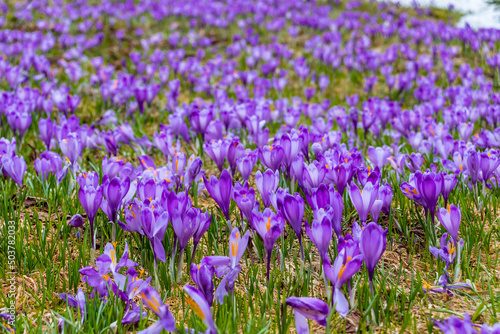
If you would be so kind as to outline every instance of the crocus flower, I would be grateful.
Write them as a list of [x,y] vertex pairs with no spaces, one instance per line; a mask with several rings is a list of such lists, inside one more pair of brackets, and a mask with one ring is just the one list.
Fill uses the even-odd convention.
[[266,145],[260,149],[260,159],[261,163],[274,172],[276,172],[279,168],[283,162],[284,152],[283,148],[279,145],[268,146]]
[[383,203],[383,201],[382,200],[378,200],[376,199],[373,203],[373,204],[370,210],[370,213],[372,217],[373,222],[378,223],[379,216],[382,209]]
[[102,167],[103,175],[107,176],[110,180],[116,177],[123,167],[124,165],[124,161],[119,159],[115,157],[110,157],[109,160],[106,156],[102,161],[101,165]]
[[304,259],[304,252],[302,238],[302,229],[304,212],[305,208],[305,204],[303,199],[298,192],[294,195],[286,194],[283,199],[283,208],[282,212],[286,221],[288,222],[293,229],[299,241],[301,249],[301,255],[303,261]]
[[374,147],[370,146],[368,149],[368,156],[370,160],[374,165],[374,166],[379,168],[381,171],[386,163],[387,163],[388,159],[391,155],[391,154],[390,150],[388,146],[374,148]]
[[391,204],[393,196],[392,186],[388,183],[386,183],[386,184],[380,187],[379,190],[377,198],[378,199],[382,201],[382,212],[389,214],[391,209]]
[[84,321],[86,313],[86,303],[87,299],[85,295],[81,289],[79,289],[75,298],[74,296],[64,293],[59,294],[59,297],[66,302],[69,306],[74,307],[78,309],[80,314],[80,321],[82,325]]
[[323,268],[326,275],[333,285],[333,299],[332,301],[335,306],[336,311],[342,316],[345,317],[349,311],[349,305],[346,298],[340,290],[345,283],[356,273],[359,271],[363,261],[363,255],[358,255],[352,258],[346,257],[346,252],[344,248],[339,253],[332,267],[329,260],[326,256],[323,263]]
[[213,280],[214,272],[214,268],[210,266],[205,265],[201,265],[191,264],[190,269],[190,273],[191,277],[196,284],[198,288],[203,294],[210,307],[211,307],[213,303],[214,289],[214,284]]
[[52,138],[53,138],[55,129],[53,121],[49,118],[45,119],[41,118],[40,117],[38,127],[39,125],[40,138],[44,143],[48,151],[49,149],[50,151]]
[[83,226],[84,223],[83,218],[80,214],[76,214],[72,216],[68,222],[68,225],[72,227],[79,227]]
[[325,177],[328,169],[317,161],[314,161],[308,165],[304,162],[303,177],[303,184],[305,188],[309,190],[313,188],[317,188],[323,181]]
[[294,311],[295,321],[295,325],[297,334],[309,334],[309,327],[306,319],[311,319],[315,321],[322,326],[327,326],[326,319],[329,313],[329,308],[327,303],[319,299],[307,297],[290,297],[286,299],[286,303],[292,307]]
[[441,224],[446,230],[453,240],[456,245],[458,242],[458,234],[460,226],[461,215],[460,208],[452,204],[447,206],[447,208],[440,208],[438,211],[438,217]]
[[307,234],[318,250],[320,255],[320,259],[323,260],[326,254],[332,238],[332,225],[330,221],[327,216],[323,216],[321,222],[317,219],[313,219],[310,226],[306,219],[305,225],[305,229]]
[[201,291],[190,285],[185,285],[183,289],[191,298],[187,300],[187,301],[200,319],[202,319],[208,329],[204,332],[207,334],[217,334],[217,330],[214,323],[211,311],[211,308],[204,295]]
[[440,240],[440,248],[429,246],[429,250],[433,256],[437,259],[441,259],[446,265],[447,269],[454,261],[458,251],[459,253],[463,246],[463,238],[456,244],[453,239],[448,240],[448,234],[444,233]]
[[269,207],[271,203],[270,196],[269,198],[269,193],[275,193],[278,187],[279,183],[279,171],[273,171],[268,169],[262,174],[259,170],[255,175],[255,182],[260,194],[262,198],[263,203],[265,207]]
[[247,181],[256,163],[258,158],[257,155],[257,151],[253,151],[248,153],[244,155],[236,161],[237,166],[243,179],[243,180]]
[[431,222],[433,222],[435,214],[436,206],[444,184],[442,174],[428,171],[424,173],[417,171],[415,174],[416,182],[418,189],[418,193],[421,197],[422,203],[425,209],[429,210],[431,217]]
[[405,163],[408,168],[413,173],[414,173],[418,170],[419,172],[423,163],[423,157],[421,153],[411,153],[411,155],[409,155],[407,160]]
[[103,190],[103,194],[105,197],[100,206],[102,210],[107,216],[111,223],[115,223],[117,220],[117,215],[120,208],[123,204],[122,202],[128,192],[130,188],[130,181],[129,177],[120,178],[116,177],[110,180],[107,176],[105,176],[102,183]]
[[193,249],[191,257],[191,261],[193,261],[196,249],[203,235],[207,231],[210,226],[211,222],[211,217],[209,213],[207,212],[203,213],[202,214],[201,209],[196,216],[195,221],[196,228],[193,237]]
[[444,293],[446,292],[449,296],[453,296],[452,290],[470,288],[472,287],[468,284],[464,283],[452,283],[450,278],[446,270],[442,274],[439,279],[436,286],[430,284],[424,280],[422,282],[422,286],[425,293],[427,292]]
[[252,211],[255,205],[255,192],[253,188],[248,186],[248,181],[242,186],[238,181],[233,188],[233,198],[241,212],[246,217],[249,222],[251,222],[252,216]]
[[228,154],[228,150],[231,143],[227,140],[223,139],[224,140],[215,140],[209,143],[204,143],[204,149],[207,153],[212,159],[215,163],[220,171],[222,171],[225,160]]
[[213,175],[210,178],[209,182],[203,174],[205,186],[210,195],[215,201],[228,221],[230,220],[229,213],[229,209],[231,200],[232,188],[232,179],[230,174],[227,170],[223,170],[219,180]]
[[443,178],[443,182],[442,195],[445,202],[445,206],[446,206],[448,202],[448,198],[451,192],[454,188],[458,180],[457,179],[456,175],[452,174],[445,174]]
[[269,282],[270,269],[270,265],[272,250],[276,241],[281,234],[284,228],[285,222],[282,216],[279,212],[276,215],[271,209],[267,208],[261,213],[257,211],[252,212],[252,225],[262,239],[265,247],[267,251],[267,279]]
[[463,333],[466,334],[476,334],[478,333],[474,327],[468,314],[465,314],[463,320],[455,316],[451,316],[447,319],[440,321],[436,321],[435,324],[445,334]]
[[1,157],[1,167],[19,187],[22,187],[24,175],[26,171],[27,167],[26,163],[23,156],[20,157],[16,156],[10,157],[6,155]]
[[217,301],[222,304],[224,297],[228,294],[228,290],[233,291],[234,287],[234,283],[241,270],[239,262],[245,251],[248,243],[249,235],[249,230],[242,237],[238,228],[234,228],[231,233],[229,240],[229,256],[210,256],[203,258],[200,264],[215,267],[215,272],[218,278],[224,276],[216,290],[215,295]]
[[356,209],[359,215],[359,218],[362,223],[366,222],[368,215],[377,196],[379,187],[378,184],[372,184],[371,182],[367,182],[363,189],[361,191],[358,187],[354,182],[352,182],[348,189],[350,198],[353,205]]
[[75,133],[69,133],[67,138],[61,140],[59,143],[60,148],[67,161],[71,163],[73,171],[75,171],[77,167],[76,166],[77,159],[80,157],[83,147],[82,142],[79,136]]
[[370,287],[373,294],[373,278],[375,267],[385,251],[387,243],[386,237],[388,229],[384,230],[378,225],[374,222],[372,222],[367,225],[364,228],[361,235],[360,246],[360,250],[363,255],[364,260],[369,276],[370,283]]
[[[147,206],[144,206],[138,214],[140,214],[140,218],[144,232],[150,241],[155,257],[155,264],[157,259],[159,259],[165,263],[165,251],[162,243],[163,241],[165,232],[168,226],[169,218],[167,211],[165,211],[157,216],[153,213],[153,209]],[[151,205],[154,206],[155,202]]]
[[332,208],[333,216],[331,217],[331,221],[332,227],[338,237],[342,236],[341,235],[341,231],[342,227],[341,225],[343,209],[343,203],[342,196],[335,189],[333,185],[322,184],[317,188],[311,189],[311,195],[306,194],[308,203],[314,211],[329,206]]
[[491,178],[492,174],[497,168],[500,164],[500,159],[497,153],[485,152],[479,153],[479,169],[480,173],[477,174],[481,182],[487,183],[490,178]]
[[138,332],[138,334],[158,334],[165,330],[169,332],[172,332],[176,330],[175,320],[170,310],[168,304],[164,304],[159,293],[152,287],[149,287],[143,291],[141,295],[143,303],[145,306],[158,316],[159,320],[151,326],[144,330]]
[[101,203],[103,199],[103,187],[98,185],[99,180],[99,176],[95,173],[91,172],[92,173],[82,173],[77,179],[80,185],[79,194],[79,199],[82,206],[87,214],[88,219],[90,224],[91,240],[92,248],[95,249],[94,224],[95,216],[100,207]]
[[302,147],[302,137],[300,137],[298,133],[294,133],[291,135],[288,133],[283,133],[279,138],[277,143],[283,150],[283,163],[286,168],[290,166],[292,162],[299,153]]
[[45,151],[40,154],[40,158],[37,158],[34,163],[36,172],[41,176],[43,182],[45,182],[47,178],[49,173],[56,175],[56,180],[59,184],[66,175],[68,167],[68,165],[61,167],[63,163],[60,155],[52,151]]

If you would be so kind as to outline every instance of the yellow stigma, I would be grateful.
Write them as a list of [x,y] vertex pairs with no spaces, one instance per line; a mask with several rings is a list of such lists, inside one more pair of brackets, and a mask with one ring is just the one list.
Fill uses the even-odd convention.
[[448,243],[449,253],[450,255],[454,254],[456,251],[456,247],[454,245],[453,241],[451,241]]
[[427,281],[423,280],[422,281],[422,285],[424,289],[428,290],[432,288],[432,284],[431,286]]
[[271,217],[269,217],[267,223],[266,221],[266,226],[268,232],[271,226]]
[[146,297],[144,293],[143,292],[142,297],[150,309],[151,308],[153,311],[158,312],[159,312],[160,305],[158,301],[156,300],[154,296],[151,296],[151,300]]
[[69,158],[66,156],[65,155],[65,159],[69,162],[70,162]]
[[110,253],[112,262],[114,263],[112,264],[116,264],[115,258],[114,249],[111,249]]
[[346,269],[346,266],[348,263],[352,258],[353,257],[347,257],[347,259],[346,264],[343,264],[340,269],[338,277],[339,281],[340,280]]
[[193,310],[197,315],[197,316],[203,320],[205,317],[205,316],[198,305],[194,301],[192,298],[188,298],[190,299],[187,299],[187,303],[190,305]]
[[237,246],[236,242],[231,242],[231,252],[233,257],[235,257],[237,254],[238,244]]

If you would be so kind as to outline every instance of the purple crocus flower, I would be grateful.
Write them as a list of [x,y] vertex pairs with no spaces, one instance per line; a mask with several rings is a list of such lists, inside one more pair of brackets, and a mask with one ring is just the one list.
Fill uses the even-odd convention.
[[124,165],[124,161],[119,159],[115,157],[110,157],[109,160],[106,156],[102,161],[101,165],[103,173],[103,175],[107,176],[110,180],[116,177],[123,167]]
[[92,248],[95,249],[94,226],[95,216],[100,207],[101,203],[103,199],[103,190],[102,186],[99,186],[99,177],[96,173],[92,172],[87,173],[83,172],[77,179],[80,186],[79,193],[79,199],[82,206],[87,214],[89,221],[90,225],[91,239]]
[[293,229],[299,241],[301,249],[301,255],[303,261],[305,257],[304,252],[302,238],[302,229],[304,213],[305,208],[305,204],[303,199],[299,193],[295,193],[295,195],[286,194],[283,199],[282,210],[285,219],[290,225]]
[[83,217],[80,214],[76,214],[72,216],[68,222],[68,225],[72,227],[82,227],[84,223]]
[[405,163],[408,168],[413,173],[414,173],[418,170],[419,172],[423,163],[423,157],[421,153],[411,153],[411,155],[409,155],[407,160]]
[[233,188],[233,198],[243,215],[247,218],[248,222],[251,222],[252,216],[252,211],[254,208],[256,202],[255,197],[255,190],[249,186],[247,182],[242,186],[238,181]]
[[284,154],[284,150],[280,145],[268,146],[266,145],[260,149],[260,157],[261,163],[274,172],[278,170],[283,162]]
[[59,294],[59,297],[69,305],[69,306],[74,307],[78,309],[80,314],[80,323],[83,324],[84,322],[86,311],[86,303],[87,299],[85,295],[81,289],[78,289],[78,291],[75,297],[71,295],[64,293]]
[[185,285],[183,289],[191,298],[187,300],[188,304],[192,307],[195,312],[203,321],[208,329],[204,332],[207,334],[218,334],[217,329],[214,322],[211,311],[211,307],[206,299],[204,294],[198,289],[194,287],[189,285]]
[[393,197],[393,193],[391,185],[387,182],[386,184],[380,187],[378,193],[377,198],[382,201],[382,212],[389,214],[391,209],[391,205]]
[[391,152],[389,147],[387,146],[373,148],[375,147],[370,146],[368,149],[368,156],[370,160],[374,165],[374,166],[379,168],[381,171],[387,162],[389,157],[391,156]]
[[141,292],[142,301],[145,306],[158,316],[159,320],[151,326],[144,330],[138,332],[138,334],[154,334],[161,333],[162,329],[170,332],[176,331],[176,325],[175,320],[170,310],[168,304],[164,304],[162,299],[158,291],[151,287],[148,287]]
[[309,327],[306,319],[311,319],[315,321],[322,326],[327,326],[326,319],[329,313],[329,308],[327,303],[319,299],[308,297],[290,297],[286,299],[286,303],[292,307],[294,311],[295,321],[295,326],[297,334],[309,334]]
[[201,210],[196,213],[195,222],[196,227],[195,232],[193,236],[193,249],[191,257],[191,261],[193,261],[196,249],[202,237],[208,229],[210,227],[211,221],[211,217],[209,213],[208,212],[202,213]]
[[476,185],[478,179],[479,165],[479,158],[477,152],[472,149],[471,149],[467,151],[465,161],[466,159],[467,168],[469,172],[469,175],[474,186]]
[[349,305],[346,298],[340,290],[345,283],[355,274],[359,271],[363,262],[363,255],[358,255],[352,258],[346,257],[346,253],[345,249],[342,249],[335,260],[332,268],[329,260],[326,256],[323,263],[323,267],[326,277],[333,283],[333,297],[332,302],[335,306],[336,311],[343,317],[345,317],[349,311]]
[[223,139],[224,140],[215,140],[204,144],[204,149],[207,153],[212,159],[215,163],[220,171],[222,171],[225,160],[228,154],[228,150],[231,143],[227,140]]
[[454,296],[452,290],[459,289],[471,288],[470,284],[462,283],[452,283],[450,278],[446,270],[440,277],[437,283],[437,286],[433,286],[424,280],[422,280],[422,287],[425,293],[429,291],[437,293],[446,293],[450,296]]
[[44,143],[48,151],[51,147],[51,142],[55,132],[55,127],[53,122],[50,118],[50,117],[46,119],[40,118],[39,122],[39,126],[40,138]]
[[189,208],[183,216],[179,210],[174,210],[170,217],[171,223],[178,242],[180,250],[180,255],[182,258],[182,252],[186,247],[188,242],[194,235],[198,227],[196,223],[198,214],[201,214],[201,210],[197,208]]
[[107,216],[111,223],[117,223],[117,215],[120,208],[123,204],[122,202],[125,197],[129,191],[131,183],[129,177],[120,178],[116,177],[110,180],[107,176],[105,176],[102,183],[103,190],[103,194],[105,197],[100,206],[102,210]]
[[269,207],[271,203],[270,196],[269,198],[269,193],[275,193],[277,188],[279,184],[279,171],[273,171],[268,169],[263,173],[257,170],[255,177],[255,182],[260,194],[262,198],[263,203],[265,207]]
[[453,240],[456,245],[458,242],[458,234],[460,226],[461,215],[460,208],[452,204],[447,206],[447,208],[440,208],[438,211],[438,217],[441,224],[446,230]]
[[446,265],[447,269],[454,261],[458,251],[459,253],[463,246],[463,238],[456,244],[452,238],[448,241],[448,234],[444,233],[440,240],[440,248],[429,246],[429,250],[433,256],[437,259],[441,259]]
[[257,151],[250,151],[244,155],[236,161],[237,166],[243,179],[243,180],[247,181],[256,163],[258,158],[257,153]]
[[281,234],[284,228],[285,222],[282,216],[279,212],[276,215],[271,209],[267,208],[261,213],[257,211],[252,212],[252,225],[253,227],[261,237],[264,243],[264,245],[267,251],[267,279],[269,282],[270,268],[270,264],[273,246]]
[[243,156],[245,152],[244,146],[241,144],[239,138],[233,138],[232,141],[229,146],[227,154],[227,158],[231,171],[232,175],[234,175],[236,171],[237,165],[237,160]]
[[486,184],[491,177],[493,173],[497,168],[500,164],[500,159],[497,153],[485,152],[479,153],[479,171],[478,176],[479,180]]
[[302,147],[302,137],[300,137],[298,133],[294,133],[291,135],[287,133],[283,133],[279,139],[279,140],[274,143],[278,144],[283,150],[283,165],[288,168],[296,157],[300,152]]
[[442,194],[445,204],[445,208],[446,207],[448,203],[448,199],[451,192],[454,188],[457,183],[457,178],[455,174],[442,174],[444,175],[443,179],[443,183]]
[[386,237],[388,229],[385,230],[380,226],[373,222],[372,222],[365,226],[362,232],[360,242],[360,250],[363,255],[365,264],[369,275],[370,284],[370,288],[373,295],[373,278],[375,267],[385,251],[387,243]]
[[[154,214],[154,210],[147,206],[143,206],[141,210],[138,214],[140,214],[140,219],[144,233],[148,237],[155,256],[155,264],[158,259],[165,263],[165,251],[162,243],[163,241],[165,232],[168,226],[169,218],[167,210],[160,214],[157,210]],[[152,208],[158,202],[154,201],[151,204]],[[158,203],[156,206],[157,207],[161,206]]]
[[227,170],[223,170],[219,180],[213,175],[210,178],[209,182],[203,174],[204,183],[206,188],[210,195],[215,201],[218,205],[225,217],[228,222],[230,220],[229,213],[229,209],[231,200],[232,188],[232,179],[230,174]]
[[332,208],[333,216],[332,214],[331,221],[332,227],[337,237],[341,236],[342,223],[343,203],[342,197],[335,189],[333,185],[322,184],[317,188],[311,189],[311,195],[306,194],[308,203],[314,211],[329,206]]
[[4,172],[20,187],[22,187],[24,175],[26,171],[27,167],[26,163],[23,156],[20,157],[16,156],[10,157],[7,155],[1,156],[1,167]]
[[320,255],[320,259],[323,260],[328,250],[332,237],[332,225],[330,221],[327,216],[322,216],[322,220],[314,219],[313,220],[310,227],[306,219],[305,225],[305,229],[307,234],[318,250]]
[[[464,320],[459,319],[458,317],[452,316],[442,321],[436,321],[435,324],[444,334],[453,334],[457,333],[472,334],[476,334],[478,333],[474,327],[468,314],[466,313],[464,316]],[[483,330],[481,333],[483,334]]]
[[303,177],[303,184],[306,189],[310,190],[319,186],[323,181],[326,175],[327,171],[326,166],[321,164],[317,161],[314,161],[308,165],[304,162]]
[[73,171],[77,168],[75,164],[80,156],[83,148],[82,142],[79,136],[75,133],[69,133],[67,138],[61,140],[59,143],[60,148],[67,161],[71,162]]
[[215,267],[215,272],[218,278],[224,276],[216,290],[215,295],[217,301],[222,304],[224,298],[228,293],[229,291],[233,291],[235,282],[241,270],[241,266],[239,262],[243,255],[247,247],[249,236],[249,230],[242,237],[238,228],[234,228],[229,238],[229,256],[210,256],[203,258],[200,264]]
[[214,289],[214,283],[213,279],[214,273],[214,268],[210,266],[205,265],[201,265],[191,264],[190,269],[190,273],[191,277],[199,289],[203,294],[210,307],[211,307],[213,303]]
[[348,189],[350,198],[353,205],[356,209],[359,215],[359,219],[364,224],[367,220],[368,214],[370,211],[374,202],[377,197],[379,188],[378,184],[372,184],[371,182],[367,182],[364,188],[361,191],[358,187],[354,182],[352,182]]
[[420,196],[423,205],[425,209],[429,210],[431,217],[431,224],[434,220],[435,212],[438,200],[443,188],[444,183],[442,174],[428,171],[422,174],[421,172],[417,171],[415,174],[416,182],[418,189],[418,193]]

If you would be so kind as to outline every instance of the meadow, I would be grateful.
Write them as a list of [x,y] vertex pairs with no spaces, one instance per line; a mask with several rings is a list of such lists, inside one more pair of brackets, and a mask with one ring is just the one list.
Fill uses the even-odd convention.
[[374,333],[500,333],[500,182],[500,30],[455,27],[462,14],[452,9],[406,7],[390,2],[363,1],[229,0],[36,0],[21,2],[9,0],[0,4],[0,139],[0,328],[9,333]]

